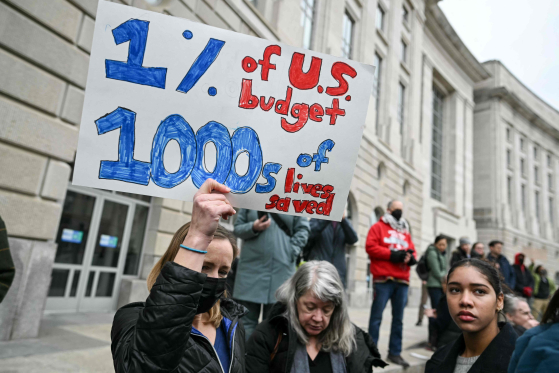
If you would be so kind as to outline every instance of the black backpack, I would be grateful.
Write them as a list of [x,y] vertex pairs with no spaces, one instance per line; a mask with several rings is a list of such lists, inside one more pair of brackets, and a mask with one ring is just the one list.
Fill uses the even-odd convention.
[[427,281],[429,276],[429,269],[427,261],[427,255],[430,248],[428,248],[423,254],[418,262],[417,266],[416,267],[416,271],[420,279],[424,281]]

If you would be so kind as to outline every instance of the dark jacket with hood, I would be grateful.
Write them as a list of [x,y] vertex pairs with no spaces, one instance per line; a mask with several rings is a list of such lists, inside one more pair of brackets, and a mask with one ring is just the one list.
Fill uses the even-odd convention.
[[[283,314],[286,309],[285,305],[278,302],[273,306],[269,318],[257,326],[246,345],[246,373],[290,373],[298,345],[296,333]],[[370,373],[373,367],[383,367],[387,365],[381,358],[377,348],[371,337],[365,332],[354,325],[357,348],[346,358],[347,373]],[[271,357],[278,342],[280,333],[282,337],[272,362]]]
[[[532,294],[534,287],[534,279],[531,272],[525,265],[520,263],[519,256],[524,254],[518,253],[515,256],[515,264],[512,266],[515,274],[515,285],[514,290],[518,295],[523,297],[530,298]],[[526,287],[531,289],[528,294],[524,290]]]
[[[169,261],[163,267],[161,272],[152,288],[149,296],[145,302],[132,303],[119,309],[115,315],[111,332],[111,349],[116,373],[141,372],[187,372],[222,373],[223,371],[215,349],[207,338],[192,330],[192,323],[196,313],[201,292],[207,276]],[[224,369],[226,373],[244,373],[245,336],[243,324],[238,319],[247,313],[247,309],[230,299],[222,298],[220,301],[224,324],[227,331],[227,339],[231,356],[231,366]]]
[[491,262],[499,264],[499,270],[502,275],[506,283],[510,289],[514,289],[515,285],[515,275],[514,270],[505,256],[500,255],[496,258],[490,252],[487,256],[487,260]]
[[347,269],[346,267],[345,246],[354,244],[358,241],[358,237],[350,222],[347,218],[343,218],[341,222],[336,222],[336,229],[332,221],[316,219],[311,219],[309,223],[310,227],[309,243],[307,245],[311,246],[310,252],[307,260],[324,260],[333,264],[337,269],[345,289],[346,285],[346,275]]
[[464,259],[465,259],[469,258],[468,254],[460,247],[456,247],[458,248],[454,251],[453,252],[451,257],[450,264],[451,267],[456,263]]
[[[499,334],[494,338],[477,360],[472,366],[468,373],[507,373],[508,366],[515,347],[515,343],[518,336],[509,323],[503,323]],[[437,350],[426,364],[425,373],[453,373],[456,365],[457,357],[465,351],[465,342],[462,334],[454,343],[451,343],[442,348]]]

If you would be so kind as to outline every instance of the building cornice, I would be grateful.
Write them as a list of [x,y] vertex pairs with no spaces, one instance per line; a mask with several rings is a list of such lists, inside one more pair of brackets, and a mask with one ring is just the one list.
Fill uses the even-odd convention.
[[540,116],[528,105],[516,95],[516,94],[505,87],[497,87],[495,88],[490,88],[476,89],[474,92],[474,100],[476,104],[497,98],[506,102],[517,112],[527,119],[531,123],[546,133],[552,136],[557,140],[559,140],[559,129],[554,126],[545,120]]
[[462,41],[442,11],[437,4],[438,0],[429,0],[426,5],[426,26],[431,32],[436,39],[445,49],[453,59],[464,71],[470,78],[474,82],[478,82],[489,78],[491,75],[485,68],[473,55]]

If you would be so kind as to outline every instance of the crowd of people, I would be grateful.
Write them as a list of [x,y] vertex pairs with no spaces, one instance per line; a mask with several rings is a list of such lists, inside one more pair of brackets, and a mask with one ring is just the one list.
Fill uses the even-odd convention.
[[[114,318],[111,334],[114,364],[116,373],[137,371],[222,372],[342,373],[369,372],[386,366],[377,348],[383,312],[389,300],[393,309],[387,361],[406,367],[410,365],[401,357],[404,309],[407,305],[411,268],[416,264],[425,271],[424,289],[432,306],[420,314],[420,322],[426,314],[429,321],[429,341],[435,353],[427,363],[426,372],[548,372],[559,366],[559,294],[543,266],[524,266],[524,255],[520,254],[512,267],[501,253],[503,244],[497,241],[490,242],[487,256],[482,243],[471,244],[467,238],[462,238],[447,267],[448,238],[439,235],[419,259],[401,201],[391,201],[384,216],[370,228],[365,245],[369,257],[374,290],[368,332],[351,323],[347,305],[345,245],[357,243],[357,233],[345,215],[340,223],[244,210],[235,211],[226,198],[229,188],[210,179],[200,187],[193,201],[192,220],[176,232],[166,252],[152,270],[147,280],[150,294],[145,302],[132,303],[119,309]],[[234,235],[218,224],[221,218],[226,220],[236,214]],[[243,240],[241,253],[237,245],[237,237]]]

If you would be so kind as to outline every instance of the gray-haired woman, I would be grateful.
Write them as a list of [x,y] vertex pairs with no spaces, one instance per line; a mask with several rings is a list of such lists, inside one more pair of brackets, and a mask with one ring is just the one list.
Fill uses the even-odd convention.
[[349,321],[347,306],[342,282],[335,267],[326,261],[309,261],[300,267],[296,273],[279,288],[275,295],[278,301],[271,310],[269,318],[260,324],[253,333],[246,346],[246,373],[272,372],[277,373],[370,373],[373,366],[383,367],[387,364],[380,359],[380,355],[371,337]]

